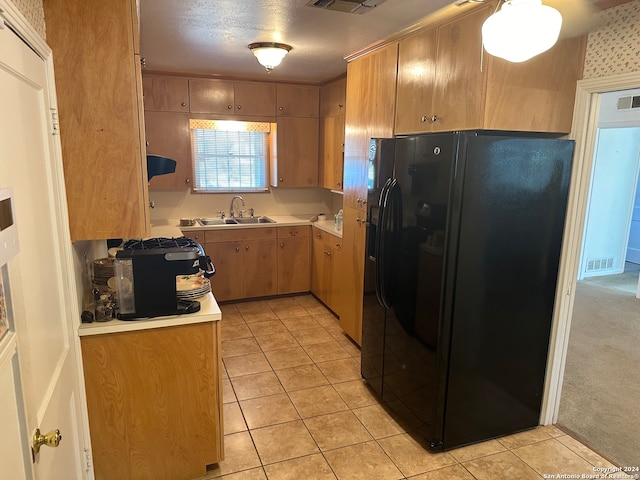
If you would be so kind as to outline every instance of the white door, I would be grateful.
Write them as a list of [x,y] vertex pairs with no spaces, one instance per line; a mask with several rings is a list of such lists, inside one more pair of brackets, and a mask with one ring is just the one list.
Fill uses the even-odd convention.
[[[12,389],[0,391],[4,403],[0,402],[0,423],[12,425],[11,436],[0,441],[0,477],[9,479],[34,478],[38,480],[66,480],[87,478],[83,461],[84,440],[80,390],[77,363],[78,345],[74,325],[78,320],[78,304],[73,269],[73,256],[69,237],[59,141],[54,132],[49,87],[52,83],[50,64],[45,62],[14,33],[0,15],[0,188],[13,188],[14,215],[20,250],[3,269],[10,292],[9,296],[14,331],[5,334],[4,359],[0,350],[0,388]],[[32,466],[30,446],[36,427],[44,434],[58,428],[63,436],[58,448],[42,447]]]

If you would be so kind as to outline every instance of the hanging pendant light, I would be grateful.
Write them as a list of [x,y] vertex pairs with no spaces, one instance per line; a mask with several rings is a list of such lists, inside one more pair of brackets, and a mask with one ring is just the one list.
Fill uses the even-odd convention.
[[285,55],[293,48],[286,44],[270,42],[258,42],[256,43],[251,43],[248,47],[257,58],[258,62],[266,68],[267,72],[271,72],[276,67],[280,64]]
[[501,9],[489,17],[482,26],[482,37],[485,50],[491,55],[502,58],[511,62],[523,62],[551,48],[557,41],[562,23],[562,16],[556,9],[543,5],[541,0],[506,0]]

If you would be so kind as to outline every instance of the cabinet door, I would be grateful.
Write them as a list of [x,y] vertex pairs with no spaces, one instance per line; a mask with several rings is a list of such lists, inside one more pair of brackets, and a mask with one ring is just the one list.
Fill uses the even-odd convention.
[[342,183],[344,163],[344,115],[339,114],[321,118],[320,121],[320,147],[319,164],[320,186],[330,189],[337,190],[342,190]]
[[215,275],[210,279],[212,291],[217,301],[241,299],[244,293],[243,286],[243,280],[242,243],[238,241],[231,241],[225,242],[206,243],[205,248],[207,254],[211,259],[216,269]]
[[194,113],[229,114],[235,114],[234,107],[234,85],[232,81],[201,79],[189,79],[190,112]]
[[491,12],[492,6],[486,5],[439,27],[436,80],[433,92],[433,112],[437,119],[432,125],[432,131],[445,131],[481,128],[482,124],[486,75],[481,66],[483,53],[481,30],[482,25]]
[[327,302],[327,283],[328,269],[330,265],[327,261],[327,247],[320,230],[314,228],[313,232],[312,249],[311,292],[322,301],[326,304]]
[[310,289],[310,240],[308,236],[300,237],[283,238],[278,240],[278,251],[277,255],[278,261],[278,294],[283,294],[303,292],[308,292]]
[[138,88],[140,81],[139,67],[134,50],[134,23],[131,1],[88,2],[77,0],[48,0],[44,5],[44,16],[49,29],[47,41],[53,52],[53,57],[70,231],[72,241],[114,238],[139,238],[148,235],[148,184],[146,176],[146,155],[142,139],[144,128],[139,111],[141,105]]
[[336,268],[340,269],[336,277],[339,283],[336,289],[338,296],[336,300],[340,314],[339,325],[356,343],[361,344],[362,330],[362,311],[364,276],[365,244],[366,230],[362,212],[356,209],[345,207],[344,212],[342,246],[343,261]]
[[284,187],[297,187],[318,186],[318,146],[319,122],[317,118],[278,117],[277,122],[277,149],[276,158],[272,159],[276,165],[272,175],[276,176],[272,180],[273,186]]
[[147,154],[164,156],[177,161],[175,173],[156,176],[151,179],[149,189],[164,189],[183,190],[191,187],[192,171],[191,148],[189,126],[189,113],[184,113],[145,111],[145,123],[147,147]]
[[431,118],[434,114],[432,100],[436,71],[437,31],[436,28],[420,32],[404,39],[399,43],[396,118],[395,134],[427,132],[431,130]]
[[344,190],[344,205],[366,210],[367,184],[367,164],[371,138],[380,137],[387,138],[393,136],[395,113],[397,58],[398,44],[394,43],[348,63],[347,70],[347,105],[345,115]]
[[276,115],[276,88],[275,84],[260,83],[252,82],[234,82],[235,113],[239,115],[264,116],[270,116],[272,117]]
[[184,236],[193,240],[201,244],[201,245],[204,244],[204,231],[199,230],[197,231],[182,231],[183,236]]
[[283,85],[279,84],[277,87],[277,116],[308,117],[313,117],[317,118],[319,115],[319,87],[298,85]]
[[330,259],[331,263],[331,276],[329,280],[329,296],[327,305],[339,317],[343,315],[342,310],[342,297],[344,294],[341,290],[344,286],[340,278],[341,272],[341,266],[344,260],[342,252],[342,240],[337,237],[333,237],[332,239],[330,251],[331,255]]
[[320,89],[320,116],[323,117],[340,114],[344,114],[346,97],[346,78],[342,78],[324,85]]
[[143,76],[144,109],[154,111],[189,112],[189,98],[188,79],[175,77],[153,76]]
[[[196,324],[81,337],[81,341],[87,401],[95,475],[96,479],[152,478],[156,479],[179,478],[192,478],[205,474],[207,465],[219,462],[223,457],[221,374],[219,370],[219,322],[206,322]],[[175,434],[180,434],[180,448],[175,448]]]
[[276,242],[272,238],[271,240],[246,240],[242,242],[244,279],[244,297],[249,298],[273,295],[277,294],[277,261]]

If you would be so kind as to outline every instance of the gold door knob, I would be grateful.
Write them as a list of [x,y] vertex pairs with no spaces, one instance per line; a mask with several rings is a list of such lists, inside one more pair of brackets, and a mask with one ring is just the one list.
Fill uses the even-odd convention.
[[62,436],[59,429],[52,430],[43,436],[38,428],[36,430],[33,437],[32,444],[32,449],[34,454],[39,453],[40,447],[44,445],[50,447],[57,447],[62,439]]

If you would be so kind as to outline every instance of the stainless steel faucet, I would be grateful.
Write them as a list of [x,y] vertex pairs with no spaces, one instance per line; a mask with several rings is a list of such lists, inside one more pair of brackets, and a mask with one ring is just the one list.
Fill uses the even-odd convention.
[[[230,216],[231,218],[235,218],[234,202],[237,198],[238,199],[242,202],[242,206],[245,206],[245,203],[243,197],[239,195],[235,195],[232,199],[231,201],[230,208]],[[240,215],[241,216],[242,216],[241,212]]]

